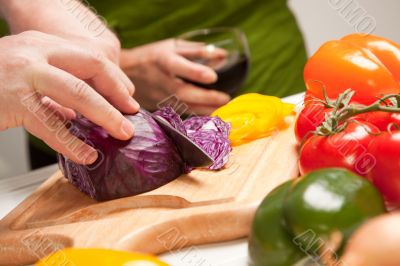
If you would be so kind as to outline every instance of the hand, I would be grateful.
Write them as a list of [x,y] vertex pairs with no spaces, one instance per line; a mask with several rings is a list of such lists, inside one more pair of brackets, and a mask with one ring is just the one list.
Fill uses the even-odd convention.
[[189,61],[183,56],[197,55],[205,50],[192,49],[176,50],[174,40],[170,39],[126,50],[121,50],[120,66],[135,84],[136,88],[135,96],[145,109],[153,110],[157,108],[157,104],[161,102],[172,95],[188,107],[185,113],[205,114],[209,114],[217,108],[230,100],[229,95],[219,91],[200,88],[183,81],[181,78],[207,84],[215,82],[217,78],[216,73],[209,67]]
[[78,163],[92,164],[97,158],[97,152],[91,147],[72,135],[65,125],[67,119],[75,117],[75,110],[95,123],[105,128],[113,137],[123,140],[131,138],[133,134],[133,126],[115,107],[126,113],[134,113],[138,111],[139,105],[131,96],[134,91],[133,85],[121,69],[100,53],[96,53],[61,38],[38,32],[32,31],[6,37],[0,39],[0,130],[14,127],[23,126],[32,134],[42,139],[52,148]]

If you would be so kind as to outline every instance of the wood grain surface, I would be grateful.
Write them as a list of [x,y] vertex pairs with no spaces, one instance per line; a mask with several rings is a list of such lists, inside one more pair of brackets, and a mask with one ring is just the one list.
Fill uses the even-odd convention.
[[196,170],[173,181],[168,184],[153,191],[139,195],[105,202],[97,202],[81,193],[66,180],[59,171],[52,176],[0,222],[0,265],[20,265],[32,263],[55,250],[65,247],[99,247],[153,253],[157,254],[193,245],[231,240],[247,236],[255,210],[266,194],[279,184],[298,175],[296,146],[292,126],[285,130],[270,137],[251,142],[234,148],[228,165],[220,171]]

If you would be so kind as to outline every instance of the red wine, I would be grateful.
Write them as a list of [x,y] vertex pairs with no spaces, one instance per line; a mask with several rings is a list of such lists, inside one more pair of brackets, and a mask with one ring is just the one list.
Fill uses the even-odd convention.
[[204,88],[213,89],[225,92],[231,95],[233,95],[238,91],[245,80],[247,75],[249,66],[249,62],[248,57],[242,54],[230,54],[228,57],[205,61],[200,59],[192,59],[191,61],[203,64],[209,66],[214,69],[218,77],[217,82],[210,84],[204,84],[184,79],[183,80],[196,86]]

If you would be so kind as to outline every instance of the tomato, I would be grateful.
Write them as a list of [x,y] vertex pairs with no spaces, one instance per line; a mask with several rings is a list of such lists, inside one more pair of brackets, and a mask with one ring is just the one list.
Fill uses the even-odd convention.
[[312,132],[325,120],[325,114],[331,112],[333,108],[326,108],[324,104],[320,102],[316,102],[311,104],[306,105],[300,113],[296,121],[295,128],[295,133],[297,141],[301,142],[308,138],[312,136]]
[[380,130],[375,126],[367,122],[357,121],[350,121],[345,129],[342,131],[333,135],[327,136],[315,136],[310,138],[305,142],[300,151],[299,165],[301,174],[304,174],[317,169],[329,167],[339,167],[346,168],[354,172],[364,176],[366,175],[373,165],[370,165],[373,161],[372,155],[368,152],[368,147],[375,135],[380,133]]
[[400,205],[400,131],[397,131],[392,134],[388,132],[385,132],[375,138],[370,144],[369,151],[373,156],[375,164],[368,175],[374,184],[381,192],[389,203],[396,205]]
[[[325,119],[325,115],[330,113],[332,110],[332,108],[326,108],[324,104],[320,102],[316,102],[305,106],[299,115],[296,121],[295,128],[295,135],[298,142],[300,143],[312,136],[312,132],[315,131],[318,126],[320,126]],[[351,119],[372,124],[382,131],[387,131],[390,126],[396,126],[400,127],[400,113],[394,113],[379,111],[375,111],[358,115],[351,118]]]
[[398,113],[393,113],[378,111],[374,112],[366,113],[361,116],[360,117],[364,120],[374,125],[380,129],[382,131],[387,131],[388,129],[391,125],[395,125],[400,126],[400,114]]

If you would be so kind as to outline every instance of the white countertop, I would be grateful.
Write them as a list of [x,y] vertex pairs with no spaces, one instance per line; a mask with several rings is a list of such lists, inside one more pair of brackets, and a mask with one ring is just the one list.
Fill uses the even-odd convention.
[[[159,257],[171,265],[178,266],[242,266],[247,265],[247,242],[245,238],[240,240],[227,242],[217,244],[198,246],[194,246],[178,251],[173,251]],[[56,171],[58,165],[53,165],[22,175],[0,180],[0,219],[2,218],[20,203],[38,187],[42,183]],[[283,100],[296,104],[302,104],[303,94],[297,94],[286,98]]]

